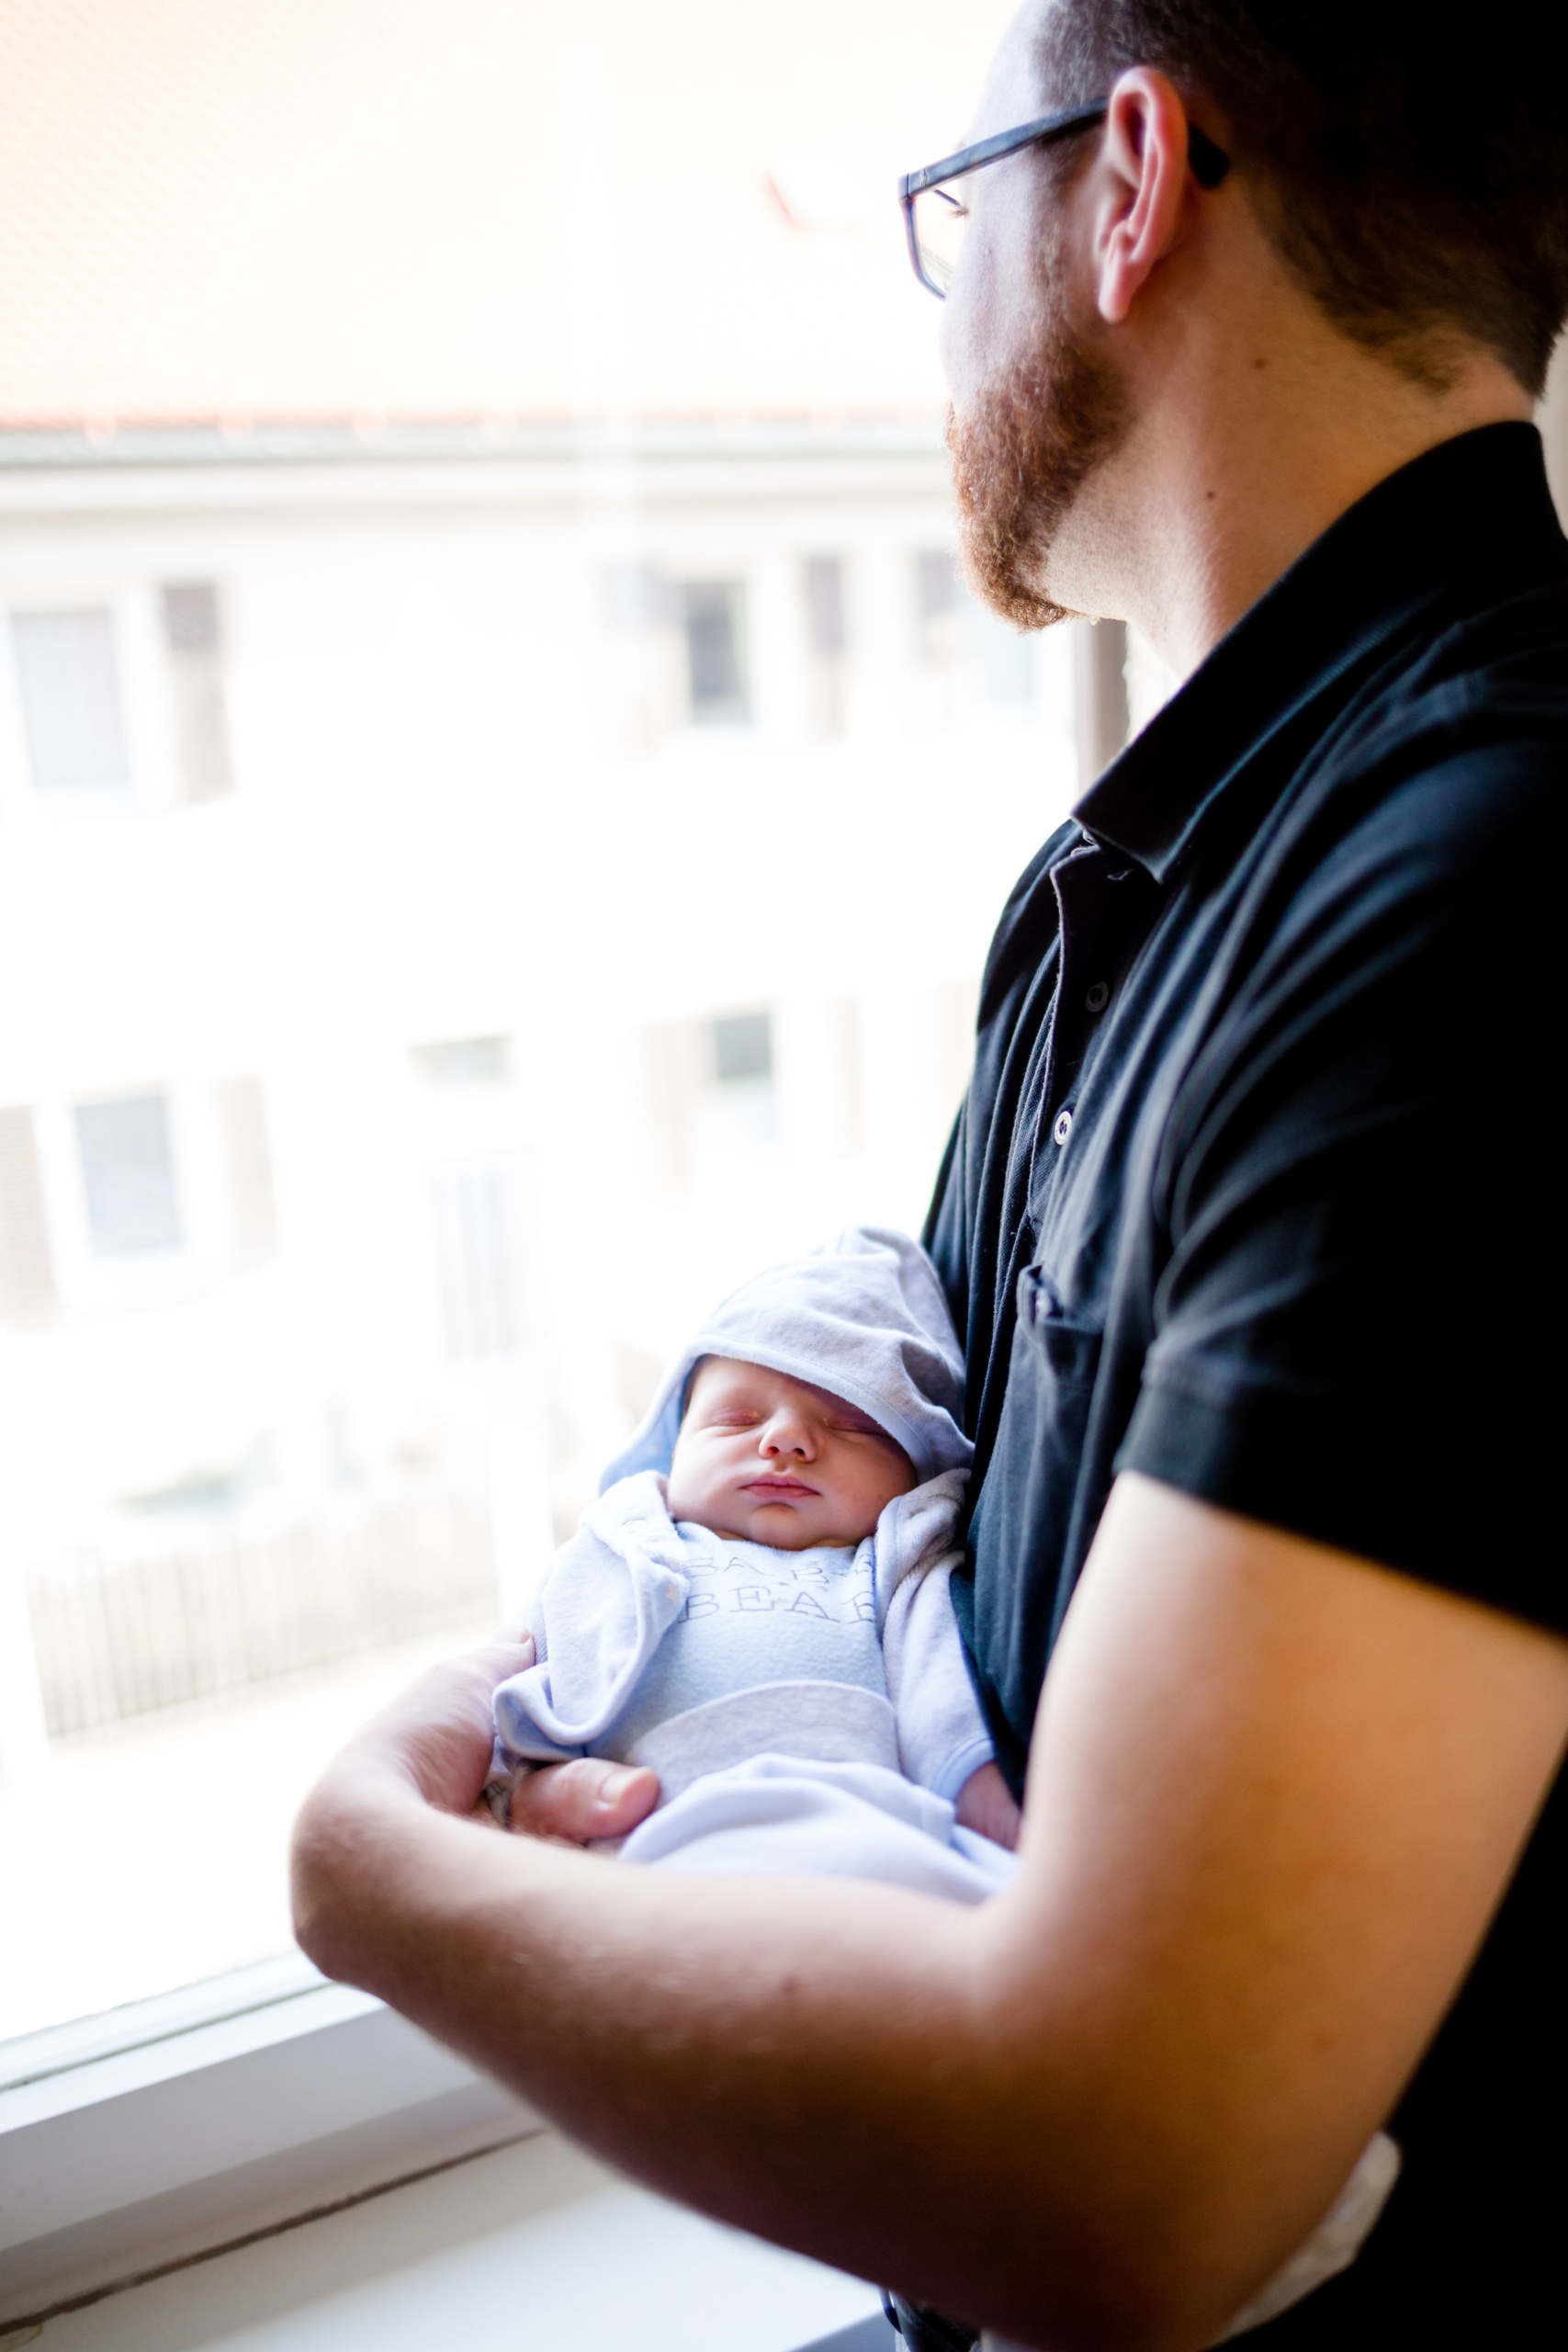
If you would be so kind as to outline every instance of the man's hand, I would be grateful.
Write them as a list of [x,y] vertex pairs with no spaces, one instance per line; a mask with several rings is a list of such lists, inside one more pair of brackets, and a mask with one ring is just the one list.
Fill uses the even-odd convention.
[[954,1805],[956,1822],[1012,1851],[1016,1849],[1022,1815],[998,1767],[994,1760],[978,1768],[964,1784]]
[[428,1804],[446,1814],[470,1814],[480,1801],[493,1755],[492,1697],[499,1683],[534,1663],[533,1637],[502,1634],[478,1649],[446,1661],[427,1671],[359,1729],[328,1770],[326,1781],[345,1771],[373,1768],[397,1774]]
[[[501,1633],[486,1645],[431,1668],[360,1729],[332,1769],[333,1772],[373,1758],[404,1775],[419,1795],[438,1811],[494,1819],[482,1797],[493,1754],[492,1700],[499,1683],[535,1663],[533,1636]],[[651,1770],[586,1758],[534,1771],[518,1781],[510,1806],[509,1826],[513,1832],[576,1846],[626,1836],[656,1807],[660,1784]]]

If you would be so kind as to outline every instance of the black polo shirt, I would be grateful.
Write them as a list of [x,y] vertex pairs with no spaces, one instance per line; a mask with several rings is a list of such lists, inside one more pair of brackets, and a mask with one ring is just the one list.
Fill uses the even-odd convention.
[[[966,1349],[976,1464],[968,1571],[954,1588],[977,1684],[1016,1790],[1049,1654],[1117,1470],[1132,1467],[1224,1507],[1568,1632],[1562,1539],[1546,1510],[1547,1396],[1556,1348],[1557,813],[1568,769],[1568,559],[1531,426],[1503,424],[1459,437],[1401,469],[1341,518],[1240,621],[1037,854],[1005,908],[983,982],[976,1067],[926,1230]],[[1357,2265],[1254,2340],[1308,2345],[1538,2342],[1543,2309],[1568,2306],[1558,2275],[1568,1812],[1560,1781],[1476,1969],[1391,2125],[1405,2154],[1401,2184]]]

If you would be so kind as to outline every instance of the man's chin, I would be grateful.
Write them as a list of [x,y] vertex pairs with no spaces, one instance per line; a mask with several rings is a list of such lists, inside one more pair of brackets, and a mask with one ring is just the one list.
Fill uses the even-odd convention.
[[953,461],[962,568],[970,588],[994,613],[1021,630],[1034,631],[1076,615],[1045,590],[1050,554],[1086,484],[1120,446],[1130,422],[1123,380],[1105,355],[1059,323],[1043,327],[1041,347],[1018,366],[986,384],[962,417],[950,407],[945,435]]
[[1035,632],[1072,616],[1034,583],[1044,571],[1049,539],[1043,519],[1017,492],[1021,468],[1013,434],[1000,430],[993,395],[988,395],[976,414],[961,421],[951,408],[944,435],[952,458],[958,527],[960,568],[969,590],[997,616],[1021,631]]

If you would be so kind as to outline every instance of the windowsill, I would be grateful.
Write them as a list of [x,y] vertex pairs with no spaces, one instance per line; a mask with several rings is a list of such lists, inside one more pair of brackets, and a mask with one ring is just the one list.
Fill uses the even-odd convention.
[[521,2102],[367,1996],[329,1984],[298,1956],[30,2036],[0,2048],[0,2318],[35,2312],[384,2185],[543,2129]]
[[191,2352],[218,2352],[239,2333],[260,2352],[398,2352],[434,2343],[489,2340],[527,2309],[529,2335],[586,2352],[894,2352],[873,2292],[861,2282],[687,2213],[624,2183],[547,2129],[525,2107],[367,1996],[329,1984],[298,1954],[0,2046],[0,2342],[28,2343],[41,2322],[60,2352],[159,2352],[175,2339]]
[[[226,2352],[242,2341],[248,2352],[408,2352],[517,2340],[589,2352],[898,2352],[872,2290],[861,2282],[705,2221],[617,2180],[591,2158],[547,2133],[424,2177],[135,2285],[93,2305],[50,2316],[42,2330],[46,2352]],[[30,2330],[0,2345],[32,2340]]]

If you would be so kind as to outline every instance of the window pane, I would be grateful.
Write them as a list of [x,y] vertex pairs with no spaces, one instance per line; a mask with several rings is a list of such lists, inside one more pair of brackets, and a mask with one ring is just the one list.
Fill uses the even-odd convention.
[[92,1248],[102,1258],[177,1248],[183,1238],[166,1105],[163,1096],[152,1094],[76,1106],[75,1120]]
[[129,776],[116,671],[111,616],[106,609],[69,612],[18,612],[12,614],[11,627],[33,783],[41,789],[121,786]]
[[[739,1279],[858,1220],[918,1228],[962,1085],[976,983],[998,907],[1075,790],[1068,663],[1055,700],[999,702],[950,551],[941,379],[884,168],[944,90],[978,87],[1009,0],[962,12],[911,0],[894,43],[871,0],[845,0],[840,74],[765,11],[618,8],[583,130],[571,11],[404,8],[390,82],[302,14],[243,0],[224,10],[143,11],[132,43],[67,39],[78,12],[43,10],[0,89],[8,144],[43,219],[80,224],[60,266],[7,281],[6,413],[94,418],[92,433],[0,431],[18,494],[0,554],[0,722],[44,789],[145,778],[146,823],[7,825],[0,966],[0,1889],[34,1928],[0,1960],[0,2037],[286,1950],[286,1835],[299,1796],[355,1724],[423,1668],[518,1611],[689,1330]],[[203,190],[202,220],[153,200],[159,176]],[[301,88],[333,126],[326,141],[294,136]],[[125,301],[128,253],[157,302]]]
[[412,1057],[422,1076],[435,1086],[494,1085],[506,1082],[512,1075],[512,1041],[504,1036],[451,1039],[413,1047]]
[[771,1077],[773,1067],[771,1021],[767,1012],[720,1017],[713,1024],[716,1072],[721,1085]]
[[836,556],[809,559],[806,568],[807,591],[812,649],[821,658],[836,658],[845,650],[842,565]]
[[744,591],[738,583],[694,583],[683,590],[692,715],[696,723],[744,722],[750,716],[744,665]]
[[963,592],[952,553],[948,549],[922,550],[918,559],[919,606],[921,622],[927,624],[939,621],[957,609],[962,600]]
[[838,557],[808,558],[804,571],[811,664],[808,718],[809,733],[818,741],[831,741],[843,733],[846,722],[846,643],[843,563]]

